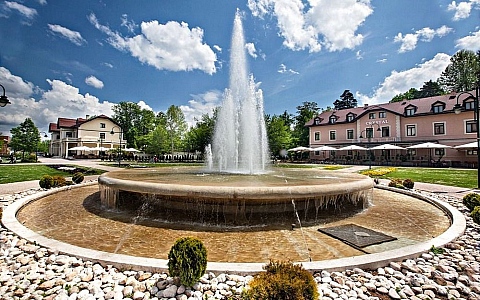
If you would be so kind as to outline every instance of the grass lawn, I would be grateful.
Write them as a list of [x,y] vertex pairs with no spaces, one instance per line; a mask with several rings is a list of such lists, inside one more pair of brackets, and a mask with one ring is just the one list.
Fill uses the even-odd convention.
[[[66,177],[70,177],[73,175],[71,173],[56,170],[56,169],[43,165],[34,164],[28,165],[16,165],[0,165],[0,184],[33,180],[39,180],[44,175],[58,175]],[[104,171],[99,171],[98,174],[102,173]]]
[[381,178],[385,178],[392,179],[396,178],[404,180],[408,178],[416,182],[422,182],[469,188],[477,188],[477,170],[469,169],[432,168],[397,168],[397,170],[380,177]]

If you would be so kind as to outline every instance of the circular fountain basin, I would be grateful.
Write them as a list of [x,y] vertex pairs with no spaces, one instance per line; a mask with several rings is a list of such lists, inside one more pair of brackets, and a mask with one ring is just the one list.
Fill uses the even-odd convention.
[[357,174],[324,171],[317,169],[300,169],[278,168],[267,173],[254,175],[240,174],[206,173],[202,168],[194,167],[132,169],[110,172],[99,176],[100,197],[102,204],[107,207],[123,210],[138,210],[145,202],[150,207],[142,212],[154,218],[174,223],[193,223],[204,226],[247,226],[282,225],[295,223],[312,224],[323,222],[325,218],[334,214],[353,214],[365,208],[368,204],[374,181],[369,177]]

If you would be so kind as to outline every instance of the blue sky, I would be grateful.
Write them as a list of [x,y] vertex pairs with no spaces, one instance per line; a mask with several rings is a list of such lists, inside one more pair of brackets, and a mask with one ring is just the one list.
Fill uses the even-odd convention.
[[249,68],[263,92],[265,112],[269,114],[296,113],[296,107],[307,101],[314,101],[321,107],[331,106],[346,88],[352,91],[361,105],[387,102],[395,95],[413,87],[420,88],[426,80],[436,80],[448,64],[451,56],[460,49],[480,50],[480,0],[450,1],[415,0],[370,1],[366,0],[260,0],[122,1],[92,0],[70,1],[34,0],[0,1],[0,80],[12,104],[0,109],[0,132],[10,135],[10,130],[30,116],[42,132],[59,117],[78,118],[86,115],[111,114],[111,106],[121,101],[132,101],[155,112],[164,111],[172,104],[182,108],[188,122],[220,105],[224,89],[228,87],[229,53],[234,16],[237,8],[242,12]]

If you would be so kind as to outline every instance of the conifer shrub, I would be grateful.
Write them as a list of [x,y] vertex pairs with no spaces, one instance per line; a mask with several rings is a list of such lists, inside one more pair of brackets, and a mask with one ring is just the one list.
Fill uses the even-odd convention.
[[413,189],[414,185],[414,181],[413,181],[410,179],[405,179],[402,183],[402,184],[405,188],[412,189]]
[[170,276],[179,278],[182,284],[186,286],[192,286],[204,275],[207,265],[207,250],[203,244],[199,239],[192,237],[185,237],[176,240],[168,255],[168,268]]
[[306,270],[300,265],[295,265],[290,262],[271,261],[264,268],[265,272],[257,274],[249,283],[249,288],[242,293],[242,299],[249,300],[259,299],[266,300],[286,299],[309,300],[318,299],[319,295],[316,283],[311,273]]
[[43,175],[39,182],[40,187],[45,189],[49,189],[53,187],[54,183],[54,180],[52,176],[48,175]]
[[468,211],[473,211],[476,206],[480,206],[480,194],[474,193],[469,193],[463,197],[463,204],[470,210]]
[[75,184],[79,184],[79,183],[83,182],[84,178],[84,174],[81,172],[77,172],[72,176],[72,180]]
[[62,187],[66,185],[66,181],[64,177],[59,175],[56,175],[52,177],[53,179],[53,187]]
[[480,206],[477,206],[472,210],[471,215],[472,218],[475,223],[480,224]]

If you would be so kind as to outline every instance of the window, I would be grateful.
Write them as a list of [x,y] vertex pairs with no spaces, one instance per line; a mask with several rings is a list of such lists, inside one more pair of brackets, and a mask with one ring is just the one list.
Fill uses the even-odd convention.
[[100,123],[100,128],[106,128],[106,124],[104,123]]
[[445,149],[443,148],[436,148],[434,152],[436,156],[444,156],[445,154]]
[[373,138],[373,128],[366,128],[366,138]]
[[60,138],[60,134],[57,134],[56,136],[56,140],[59,140]]
[[330,116],[329,121],[329,123],[333,124],[336,123],[337,117],[335,116]]
[[72,132],[66,132],[66,137],[68,138],[72,138],[73,136]]
[[314,119],[314,125],[320,125],[321,121],[320,118],[318,118],[318,117]]
[[382,137],[387,137],[391,136],[389,134],[389,127],[387,126],[385,127],[381,127]]
[[445,124],[443,123],[434,123],[434,135],[441,135],[445,134]]
[[382,111],[383,112],[379,112],[379,118],[386,118],[386,112]]
[[347,132],[347,139],[352,140],[354,139],[354,130],[352,129],[348,129]]
[[407,108],[405,110],[405,115],[408,116],[413,116],[415,113],[415,108],[411,107]]
[[348,122],[352,122],[354,118],[354,115],[353,114],[349,114],[348,116],[347,114],[347,120]]
[[416,136],[416,125],[406,125],[406,136]]
[[376,118],[376,114],[374,113],[369,113],[369,119],[375,119]]
[[329,132],[329,136],[330,140],[336,140],[336,132],[337,131],[333,130]]
[[314,140],[316,141],[320,141],[320,136],[321,138],[320,133],[321,132],[315,132],[314,135]]
[[472,101],[469,101],[465,102],[465,109],[468,110],[473,110],[474,108],[474,102]]
[[443,112],[444,108],[444,105],[442,104],[437,104],[432,107],[433,113],[439,113]]
[[416,154],[416,149],[407,149],[407,154],[411,156],[415,156]]
[[103,132],[99,134],[99,138],[101,139],[105,139],[105,132],[104,134]]
[[467,155],[477,155],[477,150],[467,150]]
[[478,129],[477,128],[476,122],[473,120],[469,120],[471,121],[466,121],[466,133],[473,133],[477,132]]

